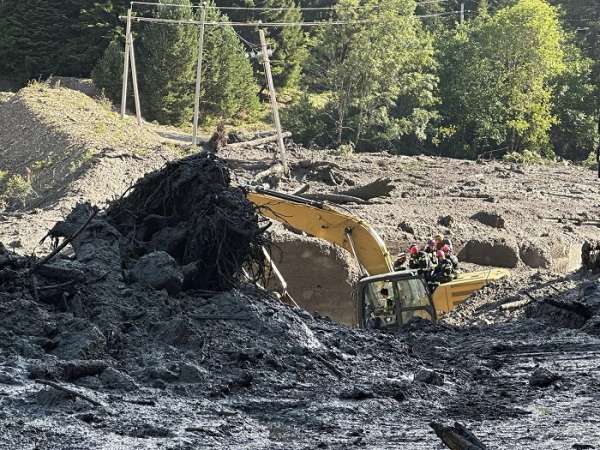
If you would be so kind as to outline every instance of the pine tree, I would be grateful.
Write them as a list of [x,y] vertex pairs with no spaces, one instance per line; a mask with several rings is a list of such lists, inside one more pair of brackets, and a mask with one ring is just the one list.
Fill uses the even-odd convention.
[[[197,43],[198,29],[191,25],[144,23],[140,27],[136,50],[143,114],[148,120],[156,120],[161,123],[179,125],[190,119],[193,107],[195,71],[197,58]],[[161,6],[154,12],[154,16],[167,19],[193,19],[192,8]],[[160,3],[171,3],[190,6],[190,0],[167,0]]]
[[97,63],[92,72],[92,78],[97,89],[115,103],[119,102],[121,97],[123,65],[124,57],[124,45],[121,39],[114,39],[109,45],[101,59]]
[[57,2],[50,0],[22,0],[13,2],[4,6],[0,19],[0,74],[18,81],[23,82],[33,78],[46,77],[59,70],[62,61],[61,50],[68,37],[69,27],[66,19]]
[[[207,27],[204,50],[204,59],[202,79],[202,110],[204,116],[217,116],[223,118],[241,118],[258,109],[257,87],[251,63],[240,40],[231,26]],[[228,21],[227,17],[221,14],[210,3],[207,15],[207,21],[215,21],[219,22]]]

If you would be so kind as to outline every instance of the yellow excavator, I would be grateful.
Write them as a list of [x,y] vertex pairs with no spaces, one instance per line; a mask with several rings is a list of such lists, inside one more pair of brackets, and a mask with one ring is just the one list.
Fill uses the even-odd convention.
[[362,328],[384,328],[397,327],[407,323],[416,317],[436,321],[440,315],[453,309],[474,292],[490,282],[510,275],[507,269],[492,269],[468,273],[461,273],[452,281],[440,285],[432,293],[423,277],[415,270],[394,271],[392,258],[384,242],[374,229],[367,223],[345,211],[339,210],[327,204],[297,196],[260,188],[253,188],[247,192],[247,198],[256,206],[259,213],[265,217],[279,222],[292,229],[323,240],[345,249],[353,255],[359,267],[361,278],[353,288],[355,321]]

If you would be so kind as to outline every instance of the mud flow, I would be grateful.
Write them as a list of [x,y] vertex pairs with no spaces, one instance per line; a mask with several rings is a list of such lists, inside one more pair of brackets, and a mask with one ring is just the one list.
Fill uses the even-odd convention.
[[[57,248],[43,257],[26,257],[2,247],[0,261],[0,448],[73,449],[157,448],[174,449],[312,449],[316,448],[419,449],[446,448],[441,441],[473,435],[468,448],[569,449],[597,448],[600,439],[600,315],[600,288],[595,275],[584,270],[567,275],[523,272],[483,289],[437,324],[419,320],[394,333],[357,329],[329,319],[341,306],[327,301],[334,297],[333,283],[343,286],[335,293],[349,292],[354,270],[345,258],[306,239],[272,237],[240,188],[232,186],[228,166],[217,157],[196,154],[143,177],[128,193],[103,210],[81,203],[63,220],[52,226],[46,240]],[[306,282],[300,273],[290,280],[306,309],[285,305],[262,286],[263,246],[273,254],[293,248],[305,256],[302,266],[331,267],[330,276],[323,271]]]

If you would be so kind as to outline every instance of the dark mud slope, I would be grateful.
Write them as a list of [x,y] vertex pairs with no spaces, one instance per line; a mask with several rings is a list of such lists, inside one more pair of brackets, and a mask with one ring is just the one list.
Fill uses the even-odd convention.
[[[599,379],[600,339],[593,334],[598,288],[590,283],[583,298],[559,291],[537,311],[529,304],[530,313],[483,326],[416,323],[397,335],[354,330],[282,304],[264,291],[238,281],[241,265],[252,261],[253,248],[264,243],[260,224],[240,192],[229,187],[226,170],[219,161],[196,156],[148,177],[106,213],[97,213],[90,205],[81,205],[51,231],[55,239],[81,231],[72,242],[74,257],[28,259],[0,249],[0,449],[153,449],[309,449],[318,448],[423,449],[442,448],[428,425],[430,421],[464,423],[490,448],[548,449],[579,448],[600,442]],[[563,308],[578,316],[585,310],[585,322],[548,320],[553,308]],[[204,254],[210,244],[197,230],[203,230],[221,244]],[[154,221],[162,222],[171,231],[163,236]],[[504,286],[497,297],[508,297],[511,288]]]

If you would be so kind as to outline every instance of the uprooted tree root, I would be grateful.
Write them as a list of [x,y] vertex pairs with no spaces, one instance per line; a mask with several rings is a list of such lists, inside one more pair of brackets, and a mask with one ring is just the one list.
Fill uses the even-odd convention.
[[212,155],[198,154],[181,160],[169,163],[162,169],[149,174],[139,180],[127,196],[113,203],[107,211],[108,221],[126,238],[127,258],[136,258],[153,251],[166,251],[186,270],[186,288],[213,290],[223,290],[231,288],[240,274],[242,267],[253,268],[251,275],[256,280],[262,276],[264,257],[261,247],[269,243],[254,207],[246,198],[243,189],[231,187],[229,171],[223,162]]

